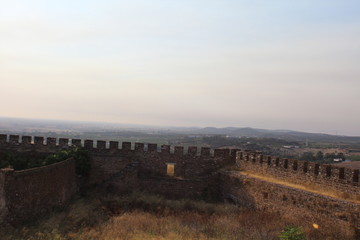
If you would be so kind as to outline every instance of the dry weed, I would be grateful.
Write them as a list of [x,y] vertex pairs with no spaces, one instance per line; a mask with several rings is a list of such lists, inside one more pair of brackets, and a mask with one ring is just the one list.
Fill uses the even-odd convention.
[[240,209],[232,205],[226,204],[213,204],[200,201],[182,200],[169,200],[161,197],[139,193],[135,193],[125,196],[109,196],[97,201],[94,197],[87,199],[79,199],[62,212],[54,213],[35,224],[18,229],[8,229],[1,234],[1,240],[15,239],[38,240],[132,240],[152,239],[181,240],[241,240],[277,240],[282,229],[289,224],[303,226],[309,239],[351,239],[351,229],[344,231],[338,231],[329,223],[321,223],[319,229],[310,229],[310,223],[305,222],[301,219],[292,219],[290,214],[286,216]]

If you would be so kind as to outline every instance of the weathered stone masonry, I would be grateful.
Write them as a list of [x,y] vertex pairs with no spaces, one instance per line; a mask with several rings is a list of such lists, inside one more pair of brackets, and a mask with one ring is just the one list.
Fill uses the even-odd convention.
[[291,216],[303,220],[311,221],[320,225],[325,223],[332,224],[338,228],[351,226],[360,229],[360,204],[358,204],[302,190],[266,181],[256,178],[233,172],[220,172],[220,182],[224,193],[233,197],[237,202],[237,204],[247,207],[273,212],[277,212],[283,215]]
[[276,157],[248,152],[237,151],[236,164],[243,170],[250,172],[273,177],[291,183],[308,186],[319,189],[327,189],[325,190],[341,194],[353,194],[358,193],[360,197],[359,169],[351,169],[339,167],[328,164],[317,164],[312,162],[290,159],[283,159]]
[[[122,142],[121,147],[118,142],[113,142],[73,139],[61,139],[36,137],[11,135],[0,135],[0,150],[25,152],[52,153],[71,146],[84,146],[90,153],[92,167],[87,184],[119,192],[137,189],[173,197],[182,197],[203,198],[210,194],[220,197],[230,196],[239,204],[264,210],[276,211],[282,213],[291,213],[296,216],[314,219],[324,219],[348,226],[360,228],[359,223],[360,204],[329,197],[265,181],[247,176],[237,171],[229,171],[219,170],[226,166],[236,166],[245,171],[272,177],[288,182],[303,185],[315,185],[320,188],[325,188],[343,194],[360,194],[359,179],[359,170],[340,168],[329,165],[322,165],[309,162],[278,158],[239,150],[219,149],[188,147],[185,152],[184,147],[177,146],[173,148],[167,145],[159,146],[152,144]],[[72,167],[56,168],[48,166],[52,173],[46,175],[46,167],[37,174],[35,170],[25,171],[35,171],[32,175],[34,179],[29,178],[25,181],[34,182],[34,186],[41,183],[35,179],[45,179],[49,186],[54,186],[55,191],[46,194],[54,195],[52,203],[68,199],[74,193],[75,175],[69,173]],[[30,208],[27,200],[21,205],[19,200],[12,195],[7,193],[10,181],[6,170],[2,170],[0,176],[0,219],[10,199],[14,202],[18,201],[23,209]],[[27,188],[25,182],[18,181],[16,184],[12,183],[15,188],[23,189]],[[35,208],[33,213],[25,210],[24,217],[30,218],[40,210]],[[56,180],[56,171],[65,171],[69,174],[58,174],[64,177]],[[39,205],[54,206],[46,200],[39,200]],[[168,176],[168,166],[174,167],[174,176]],[[63,195],[58,193],[62,185],[68,194]],[[41,197],[47,191],[41,191],[37,197]],[[55,184],[60,181],[60,185]]]
[[47,212],[56,206],[63,206],[77,191],[75,168],[75,164],[73,159],[68,159],[68,160],[50,165],[21,171],[15,171],[12,169],[0,169],[0,216],[8,222],[15,224],[28,221],[34,219],[38,216]]
[[[215,149],[212,153],[210,148],[201,148],[199,155],[197,147],[188,147],[186,154],[183,147],[175,147],[174,151],[170,151],[170,146],[164,145],[159,148],[156,144],[150,144],[136,143],[132,146],[130,142],[123,142],[119,149],[119,143],[111,141],[107,146],[106,141],[97,141],[94,147],[94,140],[66,139],[61,139],[37,137],[10,135],[0,135],[0,158],[2,152],[12,151],[29,153],[35,155],[52,153],[75,146],[82,146],[89,151],[92,167],[86,185],[101,187],[105,189],[112,189],[118,192],[129,191],[137,189],[154,193],[163,194],[170,197],[185,197],[200,198],[209,193],[209,183],[208,179],[218,169],[228,164],[234,164],[236,152],[225,149]],[[0,206],[0,215],[12,222],[21,219],[25,221],[41,213],[74,195],[73,185],[57,186],[61,184],[70,183],[76,185],[76,177],[74,171],[66,166],[63,170],[56,166],[63,166],[64,162],[53,165],[21,171],[12,171],[2,170],[0,177],[0,187],[1,199],[6,199],[6,207]],[[167,175],[167,167],[169,163],[175,165],[173,178]],[[20,198],[13,197],[17,194],[9,190],[14,189],[19,192],[28,189]],[[20,175],[26,172],[33,177],[21,178]],[[61,190],[68,193],[64,199]],[[53,192],[48,191],[48,187],[52,187]],[[45,209],[36,208],[37,204]],[[34,200],[36,204],[31,207]],[[71,172],[63,174],[67,170]],[[16,181],[11,177],[15,176]]]

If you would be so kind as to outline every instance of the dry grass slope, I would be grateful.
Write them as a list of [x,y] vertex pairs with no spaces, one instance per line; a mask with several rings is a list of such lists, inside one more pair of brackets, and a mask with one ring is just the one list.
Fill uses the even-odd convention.
[[272,240],[279,239],[280,232],[287,225],[303,226],[309,239],[353,239],[350,232],[343,230],[339,232],[330,225],[314,230],[309,223],[304,222],[300,219],[291,219],[291,214],[287,218],[278,215],[242,209],[232,205],[222,203],[218,204],[187,200],[171,200],[156,196],[136,192],[125,196],[102,196],[98,194],[93,194],[87,197],[74,200],[66,209],[62,209],[36,222],[21,228],[9,228],[3,229],[0,236],[2,240],[24,239],[31,240],[67,240],[71,239],[84,240],[98,239],[115,240],[130,240],[155,239],[178,240],[182,239],[211,240],[215,239],[232,240],[246,239],[259,240]]

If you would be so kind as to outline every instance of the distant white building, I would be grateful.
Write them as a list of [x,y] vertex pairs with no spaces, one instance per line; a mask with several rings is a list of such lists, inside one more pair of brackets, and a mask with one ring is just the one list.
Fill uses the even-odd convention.
[[286,149],[291,149],[296,148],[296,149],[300,147],[296,145],[283,145],[285,146],[281,146]]

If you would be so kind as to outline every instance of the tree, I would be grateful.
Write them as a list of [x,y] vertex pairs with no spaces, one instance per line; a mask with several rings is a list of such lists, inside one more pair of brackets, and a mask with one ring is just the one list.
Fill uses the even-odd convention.
[[326,153],[325,156],[326,159],[333,160],[334,158],[338,158],[337,157],[335,153]]
[[324,159],[324,155],[322,151],[318,151],[315,157],[317,161],[323,161]]
[[342,158],[340,159],[345,160],[345,156],[343,152],[342,154],[341,152],[337,154],[336,158]]
[[314,161],[315,159],[315,157],[313,153],[311,152],[304,152],[300,158],[302,160],[310,161]]

